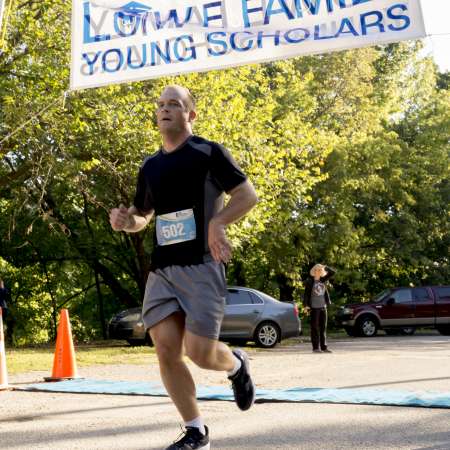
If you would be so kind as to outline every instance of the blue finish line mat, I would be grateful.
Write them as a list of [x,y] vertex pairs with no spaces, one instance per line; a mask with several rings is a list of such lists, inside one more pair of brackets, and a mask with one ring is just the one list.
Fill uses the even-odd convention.
[[[450,392],[404,391],[360,388],[356,389],[344,388],[314,388],[297,387],[285,389],[256,389],[256,403],[273,402],[297,402],[320,403],[356,404],[437,408],[450,408]],[[112,394],[158,396],[167,396],[166,390],[160,383],[152,382],[121,381],[86,379],[74,379],[56,382],[32,384],[22,387],[14,387],[15,390],[56,392],[67,393]],[[197,399],[205,400],[234,401],[232,390],[228,387],[216,386],[198,386],[197,391]]]

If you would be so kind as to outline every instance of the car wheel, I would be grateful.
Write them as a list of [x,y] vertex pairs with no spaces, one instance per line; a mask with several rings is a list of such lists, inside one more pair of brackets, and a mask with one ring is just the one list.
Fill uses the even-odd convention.
[[414,334],[416,330],[416,328],[414,327],[405,327],[401,329],[400,332],[403,335],[407,335],[409,336]]
[[255,332],[255,342],[259,347],[266,348],[271,348],[275,347],[280,340],[281,334],[279,327],[275,323],[271,322],[265,322],[260,324],[257,328]]
[[358,319],[357,326],[358,331],[361,336],[366,337],[372,337],[376,335],[377,333],[378,328],[378,324],[375,318],[371,316],[367,315],[368,316],[362,316],[362,317]]
[[442,335],[446,336],[450,336],[450,326],[440,326],[438,327],[437,328],[438,332]]

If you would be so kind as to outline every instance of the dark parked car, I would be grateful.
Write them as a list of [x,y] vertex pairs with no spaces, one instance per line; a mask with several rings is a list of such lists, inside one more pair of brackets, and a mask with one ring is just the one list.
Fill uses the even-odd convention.
[[435,327],[442,335],[450,335],[450,286],[423,286],[421,287],[401,287],[384,290],[370,302],[346,305],[339,310],[336,317],[338,324],[343,327],[350,336],[360,336],[371,337],[377,334],[378,329],[384,329],[387,334],[399,333],[412,335],[417,327]]
[[[273,347],[283,339],[299,336],[301,328],[297,306],[289,302],[281,302],[257,290],[241,287],[229,287],[226,299],[225,314],[220,335],[221,340],[240,345],[244,345],[248,341],[253,341],[260,347],[269,348]],[[141,307],[124,310],[112,318],[109,325],[109,337],[115,339],[125,339],[132,345],[152,344],[150,338],[145,332],[141,315]]]

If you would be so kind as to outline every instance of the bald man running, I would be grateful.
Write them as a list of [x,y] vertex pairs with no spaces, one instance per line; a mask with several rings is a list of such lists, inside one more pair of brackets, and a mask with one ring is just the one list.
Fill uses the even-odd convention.
[[[139,172],[134,204],[128,208],[121,205],[110,212],[111,227],[116,231],[137,232],[143,229],[154,215],[156,221],[151,271],[148,278],[143,306],[143,321],[156,347],[162,380],[171,398],[185,423],[186,429],[183,437],[165,450],[210,450],[209,431],[200,414],[194,381],[183,359],[183,346],[188,357],[201,368],[226,372],[231,381],[236,403],[241,410],[248,410],[254,402],[255,389],[249,373],[248,357],[241,349],[232,350],[218,339],[225,306],[226,286],[224,266],[231,258],[232,248],[226,237],[226,226],[238,220],[251,210],[257,201],[255,190],[225,147],[192,134],[192,126],[196,117],[195,102],[189,91],[182,86],[167,86],[158,100],[156,117],[163,144],[159,151],[145,160]],[[224,208],[224,192],[231,197]]]

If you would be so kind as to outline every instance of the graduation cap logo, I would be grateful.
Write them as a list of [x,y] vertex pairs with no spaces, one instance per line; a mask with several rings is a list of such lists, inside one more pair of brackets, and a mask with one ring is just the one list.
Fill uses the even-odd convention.
[[148,6],[138,2],[132,1],[118,8],[121,11],[130,15],[135,15],[135,16],[139,15],[144,14],[150,11],[152,8]]

